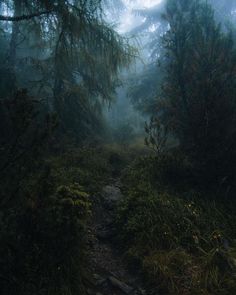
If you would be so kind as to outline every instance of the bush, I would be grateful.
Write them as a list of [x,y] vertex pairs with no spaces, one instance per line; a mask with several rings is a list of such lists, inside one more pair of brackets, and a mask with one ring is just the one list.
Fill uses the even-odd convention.
[[[134,268],[141,267],[147,281],[156,286],[166,294],[233,294],[236,289],[236,285],[233,279],[236,269],[234,252],[236,248],[235,241],[235,204],[223,204],[219,201],[207,200],[189,188],[177,191],[171,183],[171,190],[165,181],[163,182],[163,171],[173,171],[177,166],[180,170],[186,165],[174,165],[179,162],[173,161],[168,158],[156,167],[158,161],[154,162],[152,158],[143,158],[127,169],[123,181],[125,185],[124,190],[126,197],[121,203],[118,210],[116,223],[118,235],[118,239],[124,247],[127,259]],[[163,163],[169,163],[166,167]]]
[[182,193],[194,185],[196,185],[196,181],[193,168],[185,156],[178,151],[172,151],[159,156],[153,155],[149,155],[143,156],[138,158],[123,171],[123,180],[124,184],[131,188],[131,184],[136,185],[140,187],[149,186],[154,187],[157,189],[164,188],[169,191],[173,191],[180,190]]
[[77,149],[73,148],[54,157],[49,158],[48,162],[51,167],[51,171],[53,179],[58,183],[66,185],[76,182],[79,183],[85,187],[88,192],[94,193],[98,191],[108,180],[112,173],[112,168],[109,162],[110,151],[103,150],[99,148],[84,147]]
[[0,269],[1,291],[5,294],[69,294],[83,294],[83,282],[84,256],[86,237],[86,225],[90,212],[90,204],[88,195],[77,185],[59,187],[55,194],[43,201],[31,199],[23,208],[9,211],[1,214],[0,241]]

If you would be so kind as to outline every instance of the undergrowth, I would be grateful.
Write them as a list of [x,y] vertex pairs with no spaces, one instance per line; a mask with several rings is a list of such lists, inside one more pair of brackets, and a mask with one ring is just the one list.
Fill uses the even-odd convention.
[[115,147],[99,148],[68,148],[54,156],[49,156],[41,161],[37,171],[23,180],[14,202],[12,201],[10,207],[0,211],[0,276],[1,294],[18,295],[38,294],[36,295],[66,295],[85,294],[85,283],[87,276],[87,242],[88,224],[91,214],[91,206],[92,200],[101,189],[115,174],[119,174],[121,168],[126,160]]
[[135,269],[141,268],[148,285],[158,289],[161,294],[202,294],[206,295],[235,294],[236,290],[236,229],[235,204],[231,201],[226,202],[215,198],[204,196],[204,192],[196,191],[192,182],[194,178],[191,174],[191,168],[186,160],[171,155],[158,159],[153,156],[143,157],[135,162],[126,169],[123,175],[124,194],[125,198],[121,203],[118,209],[116,222],[118,235],[118,240],[121,244],[131,267]]
[[79,293],[84,295],[83,280],[84,267],[86,263],[85,259],[86,239],[86,226],[90,213],[90,206],[89,195],[85,193],[83,188],[76,184],[65,186],[58,186],[52,194],[39,199],[37,195],[30,194],[20,207],[10,209],[1,214],[0,219],[0,240],[1,290],[2,294],[37,294],[41,295],[46,294],[65,294],[70,295]]

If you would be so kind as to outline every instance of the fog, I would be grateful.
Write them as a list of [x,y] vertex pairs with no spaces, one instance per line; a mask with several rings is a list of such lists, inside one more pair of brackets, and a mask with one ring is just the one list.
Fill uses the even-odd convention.
[[[129,38],[132,44],[138,47],[140,57],[135,62],[133,66],[128,70],[122,73],[121,78],[123,85],[117,91],[117,95],[115,101],[108,109],[105,113],[110,125],[113,126],[115,131],[128,126],[137,134],[143,134],[145,122],[149,117],[144,114],[139,112],[131,101],[132,99],[129,95],[131,85],[132,77],[138,76],[141,73],[149,70],[149,64],[151,59],[152,51],[149,46],[151,39],[151,35],[154,35],[161,22],[161,15],[164,11],[165,3],[164,5],[165,0],[152,0],[146,1],[134,0],[123,1],[123,7],[115,21],[116,30],[121,34]],[[108,13],[108,21],[114,23],[113,15],[114,11]],[[154,15],[150,17],[149,16],[150,11]],[[154,86],[150,85],[151,89]]]
[[129,0],[125,1],[124,0],[125,10],[120,17],[119,22],[118,31],[122,33],[126,33],[130,31],[136,27],[141,25],[145,20],[145,17],[139,16],[134,12],[135,10],[140,9],[146,9],[151,8],[158,5],[159,6],[161,2],[165,1],[163,0],[154,0],[144,1],[136,0],[132,1]]
[[0,295],[104,295],[119,294],[142,295],[236,295],[236,0],[0,0]]
[[[142,102],[139,100],[145,100],[147,104],[149,98],[151,104],[155,92],[159,92],[157,84],[150,79],[145,82],[150,84],[146,89],[146,93],[142,93],[142,89],[137,85],[142,85],[141,77],[150,73],[150,71],[157,76],[157,80],[161,81],[162,73],[160,67],[156,66],[161,58],[162,47],[161,42],[162,37],[168,29],[168,23],[163,17],[166,7],[166,0],[143,1],[135,0],[122,0],[122,8],[114,16],[114,11],[108,11],[108,20],[115,28],[119,33],[130,39],[131,43],[139,49],[139,57],[130,69],[123,72],[121,78],[123,85],[117,91],[117,95],[114,103],[110,106],[106,115],[111,125],[116,129],[122,124],[129,125],[138,132],[143,132],[144,123],[150,115],[145,112],[141,112],[137,108]],[[216,20],[221,24],[222,28],[226,31],[236,23],[236,1],[216,1],[210,0],[206,1],[213,6]],[[132,91],[134,80],[136,80],[138,93]],[[136,97],[131,97],[135,93]]]

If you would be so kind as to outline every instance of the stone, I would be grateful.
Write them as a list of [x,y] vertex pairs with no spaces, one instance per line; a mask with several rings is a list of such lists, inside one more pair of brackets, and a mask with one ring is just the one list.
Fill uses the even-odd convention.
[[108,204],[116,203],[122,199],[123,197],[122,193],[121,192],[120,188],[113,185],[108,185],[103,188],[102,195],[104,199],[104,201],[110,203]]
[[120,281],[116,278],[111,276],[110,278],[109,276],[109,281],[113,287],[115,287],[119,289],[126,294],[130,294],[132,293],[134,289],[126,284],[126,283]]

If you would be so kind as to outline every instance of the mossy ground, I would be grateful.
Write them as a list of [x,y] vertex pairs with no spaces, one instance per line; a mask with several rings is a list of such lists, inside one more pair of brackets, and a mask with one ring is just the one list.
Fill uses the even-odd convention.
[[94,196],[107,184],[111,183],[112,179],[121,178],[123,189],[124,199],[117,209],[116,220],[116,238],[131,268],[141,270],[148,287],[162,294],[200,294],[205,295],[234,294],[236,290],[235,276],[236,272],[236,206],[234,201],[225,198],[219,192],[199,190],[188,161],[176,152],[158,158],[150,152],[138,140],[131,146],[122,146],[115,144],[109,144],[94,148],[73,149],[50,159],[50,164],[52,168],[52,175],[60,184],[79,183],[90,194]]
[[202,191],[197,191],[188,172],[190,168],[187,162],[173,154],[158,159],[154,155],[139,158],[123,172],[123,181],[125,198],[118,209],[117,214],[117,226],[118,240],[124,245],[123,249],[131,268],[141,268],[148,284],[163,294],[215,294],[234,294],[236,290],[236,258],[235,254],[236,246],[236,209],[235,202],[219,198],[218,194],[215,198]]
[[[4,276],[13,278],[19,285],[4,283],[3,289],[10,294],[24,294],[29,294],[33,290],[37,295],[46,294],[46,289],[52,294],[61,294],[72,295],[85,292],[84,279],[87,275],[86,263],[87,251],[86,239],[91,212],[91,202],[105,185],[109,184],[115,179],[121,179],[124,198],[117,209],[115,218],[116,230],[116,241],[131,268],[141,271],[148,287],[158,294],[175,294],[230,295],[236,293],[236,210],[235,202],[220,196],[219,192],[196,190],[196,186],[188,161],[175,153],[158,158],[144,148],[139,140],[131,146],[121,146],[114,144],[109,144],[98,147],[70,148],[47,158],[44,169],[26,181],[20,210],[11,210],[10,214],[2,216],[0,220],[1,226],[0,237],[2,257],[1,261],[4,266]],[[27,253],[27,259],[23,259],[23,253]],[[14,244],[14,249],[9,246]]]

